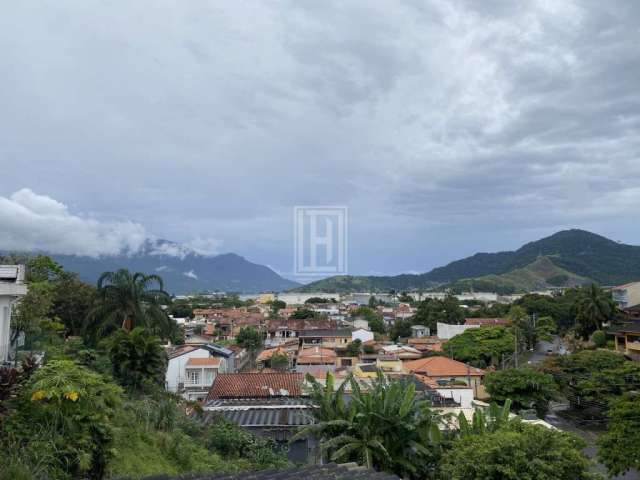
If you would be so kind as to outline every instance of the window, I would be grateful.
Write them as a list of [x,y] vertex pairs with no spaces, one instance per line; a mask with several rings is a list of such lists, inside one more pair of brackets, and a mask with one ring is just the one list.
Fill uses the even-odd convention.
[[200,382],[200,371],[198,370],[188,370],[186,371],[187,379],[187,383],[190,384],[199,384]]

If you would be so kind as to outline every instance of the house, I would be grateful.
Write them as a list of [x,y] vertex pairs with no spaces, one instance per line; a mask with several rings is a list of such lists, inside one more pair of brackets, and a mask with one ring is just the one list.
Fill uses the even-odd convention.
[[418,350],[423,353],[431,351],[442,351],[442,347],[445,342],[436,336],[426,336],[419,338],[411,338],[407,339],[408,345]]
[[213,356],[225,358],[227,363],[225,373],[234,373],[240,371],[245,368],[250,359],[249,353],[246,349],[236,345],[230,345],[225,347],[214,344],[208,344],[204,346],[211,354]]
[[615,337],[615,346],[616,350],[624,354],[634,360],[640,360],[640,322],[635,322],[616,327],[615,331],[612,332]]
[[465,318],[465,325],[470,326],[505,326],[511,323],[510,319],[506,318],[494,318]]
[[27,288],[24,282],[25,278],[25,269],[24,265],[0,265],[0,365],[11,361],[11,313],[16,301],[27,293]]
[[372,341],[374,340],[374,336],[373,332],[372,332],[367,329],[364,329],[361,328],[354,330],[351,335],[351,340],[354,341],[358,339],[359,340],[363,343],[367,342]]
[[408,373],[425,376],[434,381],[440,386],[465,385],[473,388],[474,397],[479,398],[486,398],[486,393],[482,384],[485,373],[484,371],[461,362],[442,356],[433,356],[404,362],[404,370]]
[[640,282],[634,282],[614,287],[611,290],[613,300],[615,301],[620,309],[625,309],[640,305]]
[[298,347],[297,343],[286,345],[286,344],[273,348],[266,349],[260,352],[256,359],[258,369],[262,369],[266,367],[270,362],[271,358],[275,355],[282,355],[286,356],[289,360],[289,364],[291,364],[292,360],[295,356]]
[[444,340],[448,340],[452,338],[457,335],[464,333],[467,329],[478,328],[481,326],[479,325],[454,325],[437,322],[437,335],[440,339]]
[[277,318],[267,320],[265,330],[265,346],[269,347],[273,346],[277,346],[288,341],[289,339],[298,338],[301,332],[309,330],[322,330],[335,329],[337,325],[336,320],[322,319],[307,319]]
[[417,359],[422,357],[422,353],[418,350],[410,346],[404,345],[383,345],[381,348],[380,353],[386,355],[393,355],[397,356],[400,360],[404,360]]
[[423,325],[412,325],[411,328],[411,337],[414,338],[420,338],[430,336],[430,328]]
[[354,329],[358,330],[359,329],[369,330],[369,323],[366,319],[362,318],[355,318],[352,324]]
[[219,374],[215,379],[208,393],[207,400],[227,399],[287,397],[305,397],[302,387],[304,380],[304,375],[300,373],[282,372],[272,372],[266,373],[262,372],[238,373]]
[[168,391],[181,394],[188,400],[201,401],[205,399],[211,385],[219,372],[226,370],[227,364],[226,359],[219,357],[213,357],[208,349],[204,347],[188,346],[181,346],[172,352],[169,356],[165,380],[165,386]]
[[299,352],[296,361],[296,372],[306,372],[312,370],[319,370],[334,371],[336,367],[337,355],[334,350],[317,346],[312,346],[314,347],[302,348]]
[[352,339],[352,334],[350,329],[315,329],[313,330],[305,330],[299,333],[300,343],[302,347],[316,345],[320,345],[326,348],[346,348]]

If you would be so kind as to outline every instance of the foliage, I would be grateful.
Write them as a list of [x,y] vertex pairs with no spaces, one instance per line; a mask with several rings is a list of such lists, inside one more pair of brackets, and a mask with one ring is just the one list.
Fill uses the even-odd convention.
[[112,453],[113,431],[111,421],[122,398],[118,387],[107,382],[99,375],[68,360],[54,360],[34,373],[24,393],[20,409],[7,419],[3,428],[4,437],[15,446],[20,445],[21,454],[34,463],[42,462],[50,471],[59,473],[52,476],[80,478],[102,478]]
[[419,303],[416,312],[411,319],[411,325],[425,325],[433,332],[437,332],[437,323],[456,324],[462,324],[465,320],[465,316],[464,312],[460,306],[457,298],[452,295],[447,295],[443,300],[428,298]]
[[129,332],[120,329],[107,340],[108,355],[112,364],[114,377],[124,386],[136,389],[143,389],[155,386],[163,386],[167,364],[166,354],[158,338],[148,333],[145,329],[138,327]]
[[250,352],[254,353],[258,351],[262,347],[263,343],[263,338],[259,331],[252,326],[248,326],[240,329],[239,333],[236,337],[236,343],[240,346],[247,349]]
[[278,312],[282,309],[287,307],[287,303],[281,300],[275,299],[273,300],[268,302],[268,303],[270,307],[270,316],[274,318],[278,316]]
[[90,315],[94,336],[112,332],[120,328],[129,331],[138,326],[143,327],[163,338],[170,338],[177,333],[177,326],[174,321],[170,319],[161,306],[170,304],[170,297],[163,289],[163,282],[161,277],[138,272],[133,274],[124,268],[114,272],[104,272],[97,281],[97,292],[98,300]]
[[283,353],[275,353],[270,359],[269,364],[272,369],[281,370],[286,370],[289,366],[289,359],[287,355]]
[[508,317],[511,321],[511,325],[517,334],[518,338],[525,348],[532,349],[537,345],[538,341],[543,340],[549,341],[556,330],[556,326],[554,320],[550,317],[546,316],[538,318],[533,315],[528,315],[523,307],[514,304],[509,311]]
[[479,328],[469,329],[462,333],[451,338],[443,347],[446,352],[453,356],[454,359],[482,368],[491,365],[498,365],[502,359],[504,355],[512,354],[514,350],[514,336],[510,329],[502,326],[490,326]]
[[474,435],[481,435],[494,432],[511,425],[516,419],[511,419],[510,414],[511,400],[506,400],[501,408],[493,401],[486,412],[481,408],[476,408],[473,414],[472,421],[473,422],[469,423],[464,413],[460,412],[458,416],[459,436],[464,438]]
[[617,312],[617,307],[612,297],[611,292],[606,292],[599,286],[595,284],[591,284],[580,288],[576,305],[576,319],[579,326],[579,332],[585,340],[589,338],[590,334],[597,330],[602,330],[603,324],[613,319]]
[[21,333],[27,337],[36,335],[41,331],[42,323],[49,318],[49,315],[52,304],[53,294],[53,287],[48,281],[38,281],[29,284],[27,294],[23,296],[17,304],[11,318],[12,333],[11,336],[11,343],[15,343]]
[[606,333],[602,330],[597,330],[593,332],[591,336],[591,340],[597,348],[603,348],[606,346],[607,342]]
[[362,341],[359,339],[355,339],[353,342],[349,343],[346,349],[346,355],[350,357],[358,357],[362,348]]
[[583,417],[604,422],[607,414],[608,403],[611,399],[622,395],[627,392],[637,389],[640,384],[640,365],[635,362],[626,360],[622,355],[606,350],[583,350],[573,354],[562,356],[548,361],[544,366],[547,372],[551,373],[567,398],[574,411]]
[[515,409],[520,410],[534,408],[539,418],[544,418],[548,410],[550,401],[557,396],[557,388],[551,375],[537,371],[529,367],[524,367],[517,369],[510,369],[488,373],[483,384],[493,400],[502,403],[511,400]]
[[326,299],[328,298],[316,297],[312,297],[307,299],[304,303],[307,304],[316,304],[337,303],[336,299],[334,298]]
[[640,399],[635,391],[633,394],[627,394],[610,402],[609,416],[609,423],[607,431],[601,435],[598,441],[599,450],[598,455],[599,460],[606,466],[609,474],[613,476],[622,474],[632,469],[640,470]]
[[[330,373],[327,377],[326,385],[321,385],[311,376],[307,374],[307,380],[311,385],[311,395],[318,409],[313,412],[317,423],[303,429],[295,438],[310,433],[316,434],[321,439],[321,448],[331,460],[339,462],[356,461],[365,466],[395,473],[404,477],[423,478],[434,473],[442,448],[442,436],[438,426],[439,417],[428,409],[425,403],[416,396],[414,384],[393,380],[388,380],[378,371],[378,377],[370,384],[367,392],[363,392],[357,382],[351,376],[334,391],[334,379]],[[348,383],[352,393],[348,407],[343,400],[343,392]]]
[[514,305],[523,307],[528,315],[535,315],[539,317],[548,317],[552,318],[560,330],[565,331],[575,325],[577,289],[567,289],[561,295],[552,296],[533,294],[528,294],[515,301]]
[[53,293],[51,309],[51,316],[58,319],[64,324],[67,335],[77,336],[82,335],[84,331],[85,324],[96,298],[96,290],[95,286],[85,283],[78,279],[77,275],[66,272],[62,272],[53,284]]
[[384,323],[380,315],[373,308],[365,306],[359,306],[352,314],[352,318],[362,318],[368,322],[369,328],[372,332],[380,334],[384,334],[386,330]]
[[299,308],[293,312],[290,316],[290,318],[297,319],[306,319],[313,318],[315,317],[315,313],[314,311],[307,308]]
[[453,480],[481,480],[490,479],[513,480],[576,480],[596,478],[589,473],[590,462],[581,451],[585,443],[576,436],[543,427],[514,422],[510,427],[479,435],[462,436],[443,457],[441,468],[442,477]]

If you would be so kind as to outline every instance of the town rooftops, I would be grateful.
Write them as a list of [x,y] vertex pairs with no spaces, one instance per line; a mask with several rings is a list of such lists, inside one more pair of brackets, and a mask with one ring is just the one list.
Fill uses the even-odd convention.
[[486,375],[484,371],[461,362],[442,356],[434,356],[405,362],[404,367],[407,371],[424,375],[431,377],[478,376]]
[[340,337],[351,338],[353,332],[349,329],[319,329],[315,330],[305,330],[300,332],[299,337],[302,338],[331,337]]
[[186,364],[187,367],[220,367],[221,358],[209,357],[207,358],[189,358]]
[[337,355],[335,351],[330,349],[318,347],[302,348],[298,354],[297,361],[298,364],[326,364],[335,362]]
[[168,358],[171,359],[176,358],[187,353],[194,351],[199,349],[200,347],[186,345],[182,345],[169,353]]
[[303,396],[302,385],[304,379],[304,375],[300,373],[279,372],[275,373],[244,373],[222,374],[217,375],[210,389],[207,400],[211,400],[223,398],[253,398],[299,396]]
[[220,355],[224,357],[230,357],[234,355],[234,351],[228,348],[221,346],[213,344],[208,344],[204,346],[204,347],[212,353],[215,354]]

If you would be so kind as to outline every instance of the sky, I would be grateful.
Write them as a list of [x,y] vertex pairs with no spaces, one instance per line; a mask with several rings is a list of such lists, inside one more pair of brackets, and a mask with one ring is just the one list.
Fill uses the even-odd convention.
[[137,250],[147,238],[164,238],[184,244],[203,254],[235,252],[291,278],[293,270],[293,207],[301,205],[340,205],[349,208],[349,274],[421,272],[476,252],[507,250],[566,228],[584,228],[627,243],[639,244],[640,162],[640,1],[386,0],[263,0],[257,1],[169,0],[27,0],[6,3],[0,16],[0,248],[98,255]]

